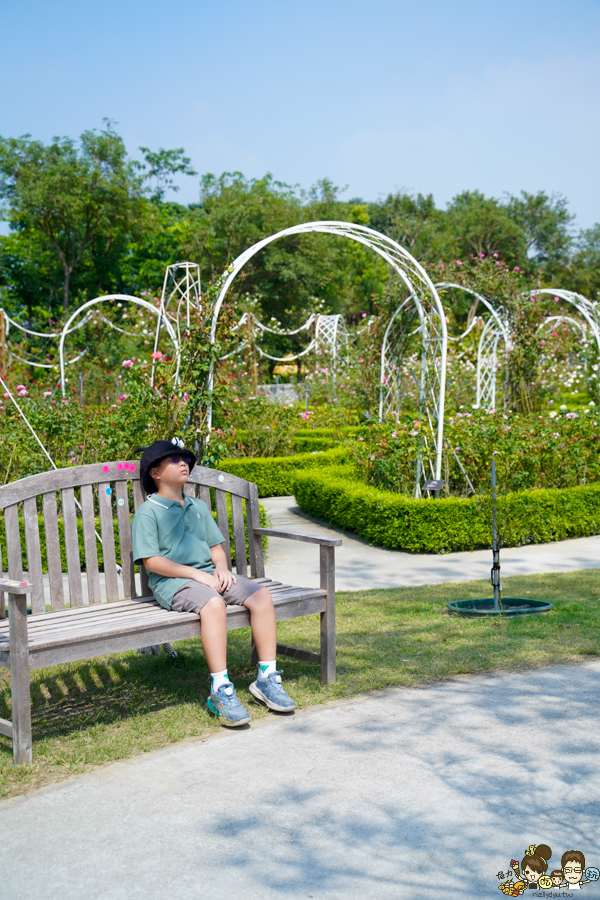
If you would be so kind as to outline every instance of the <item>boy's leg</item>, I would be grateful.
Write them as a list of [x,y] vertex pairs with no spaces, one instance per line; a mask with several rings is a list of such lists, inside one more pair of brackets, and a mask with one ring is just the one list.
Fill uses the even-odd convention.
[[277,641],[275,612],[272,597],[267,588],[261,588],[246,598],[243,603],[250,611],[252,635],[259,658],[258,677],[249,687],[250,692],[258,699],[265,703],[271,709],[281,712],[292,712],[297,706],[283,688],[281,681],[281,671],[276,669],[276,659]]
[[199,613],[201,622],[201,642],[210,673],[219,672],[227,668],[227,642],[226,609],[222,597],[215,595],[204,604]]
[[271,595],[267,588],[261,588],[245,599],[243,605],[247,607],[250,613],[252,634],[259,660],[275,660],[277,640],[275,612]]
[[216,715],[221,723],[228,726],[237,726],[245,724],[250,721],[250,716],[238,699],[234,687],[227,674],[227,634],[226,607],[222,597],[206,586],[196,582],[188,582],[175,595],[172,608],[176,611],[197,613],[200,617],[202,646],[211,676],[211,692],[207,702],[208,709]]

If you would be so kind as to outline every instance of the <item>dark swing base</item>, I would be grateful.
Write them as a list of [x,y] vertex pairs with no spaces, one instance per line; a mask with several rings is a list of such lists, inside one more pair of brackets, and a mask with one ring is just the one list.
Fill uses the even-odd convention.
[[500,616],[509,617],[538,614],[549,611],[553,607],[552,603],[539,600],[503,597],[501,603],[503,608],[495,611],[493,598],[452,601],[446,605],[451,615],[459,615],[464,617],[479,618],[489,616]]

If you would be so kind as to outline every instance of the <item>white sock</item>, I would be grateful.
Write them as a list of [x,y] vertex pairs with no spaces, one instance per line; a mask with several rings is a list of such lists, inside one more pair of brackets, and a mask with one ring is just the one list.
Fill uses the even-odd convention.
[[218,691],[221,686],[231,683],[226,669],[221,672],[213,673],[211,671],[211,690],[214,692]]
[[276,672],[276,660],[271,661],[259,661],[258,666],[258,674],[259,678],[266,678],[272,673]]

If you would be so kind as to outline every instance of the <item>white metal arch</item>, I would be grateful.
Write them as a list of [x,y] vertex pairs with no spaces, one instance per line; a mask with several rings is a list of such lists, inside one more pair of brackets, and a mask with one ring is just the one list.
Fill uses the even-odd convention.
[[506,351],[510,346],[510,336],[508,324],[486,297],[469,287],[449,282],[436,283],[436,289],[454,289],[462,291],[477,299],[487,308],[491,315],[485,323],[478,345],[476,380],[476,397],[475,408],[494,409],[496,405],[496,379],[498,364],[498,343],[503,339],[505,346],[505,364],[508,365]]
[[[214,307],[211,328],[211,342],[215,341],[218,318],[224,298],[237,275],[255,254],[275,240],[294,235],[312,233],[323,233],[341,236],[360,243],[376,252],[398,275],[410,292],[410,298],[419,316],[422,334],[422,349],[423,397],[434,435],[435,450],[432,468],[436,479],[441,479],[444,418],[447,339],[445,316],[436,288],[424,269],[407,250],[387,236],[365,226],[340,221],[319,221],[297,225],[272,235],[257,243],[239,255],[228,270],[228,274]],[[214,369],[210,377],[209,388],[213,386]],[[212,415],[211,409],[208,419],[210,428]]]
[[[572,305],[583,317],[587,321],[595,340],[600,359],[600,316],[597,305],[582,295],[568,290],[548,288],[541,288],[531,292],[527,295],[533,298],[539,296],[547,295],[558,298]],[[598,386],[599,394],[599,403],[600,401],[600,382]]]
[[[160,318],[161,314],[159,309],[147,301],[130,295],[113,294],[91,299],[80,306],[68,319],[60,333],[59,354],[61,385],[62,394],[65,395],[65,370],[64,347],[65,340],[68,334],[75,329],[69,329],[72,322],[84,311],[98,304],[111,301],[121,301],[133,303],[146,309]],[[177,376],[180,360],[180,348],[175,331],[167,318],[163,317],[166,330],[174,345],[177,363]]]

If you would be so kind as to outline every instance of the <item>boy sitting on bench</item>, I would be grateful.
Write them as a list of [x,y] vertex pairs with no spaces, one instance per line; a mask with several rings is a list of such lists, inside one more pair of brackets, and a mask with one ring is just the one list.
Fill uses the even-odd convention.
[[159,603],[166,609],[199,614],[201,622],[201,641],[211,676],[211,691],[207,701],[208,708],[224,726],[239,726],[248,723],[251,717],[239,700],[227,673],[226,653],[227,649],[226,605],[243,605],[250,611],[252,634],[259,658],[258,677],[249,687],[250,692],[271,709],[282,712],[294,711],[296,705],[283,688],[280,671],[276,669],[276,620],[271,592],[246,577],[230,573],[221,543],[224,539],[207,506],[202,500],[185,495],[182,490],[196,461],[195,455],[174,441],[156,441],[142,453],[139,475],[148,497],[134,515],[132,523],[133,558],[136,564],[143,564],[149,575],[149,585]]

